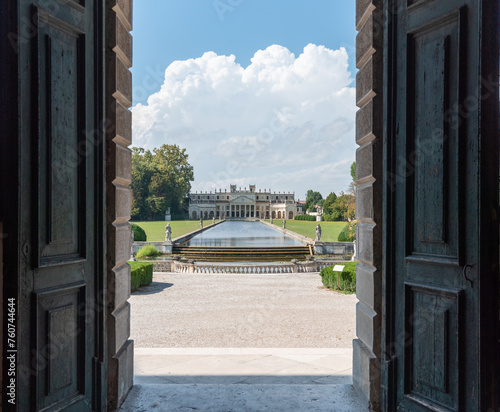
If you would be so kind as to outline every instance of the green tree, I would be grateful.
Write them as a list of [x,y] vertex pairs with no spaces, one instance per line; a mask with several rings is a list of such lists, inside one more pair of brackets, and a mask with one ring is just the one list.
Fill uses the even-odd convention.
[[187,210],[187,197],[191,188],[191,183],[194,179],[193,168],[188,161],[188,155],[185,149],[181,149],[176,145],[163,144],[160,148],[155,148],[153,152],[139,148],[133,148],[132,157],[132,219],[147,220],[162,219],[167,208],[171,209],[171,214],[184,214]]
[[320,192],[316,192],[312,190],[308,190],[306,196],[305,210],[308,211],[315,211],[314,205],[318,204],[318,203],[322,198],[322,196]]
[[356,162],[351,163],[350,172],[352,179],[352,181],[355,182],[356,180]]
[[333,205],[337,198],[336,194],[333,192],[331,192],[327,197],[324,202],[323,206],[325,214],[326,213],[331,213],[333,206]]
[[334,213],[334,205],[337,198],[337,195],[333,192],[331,192],[327,197],[324,202],[323,207],[323,215],[325,220],[330,221],[336,221],[341,220],[341,216],[336,213]]

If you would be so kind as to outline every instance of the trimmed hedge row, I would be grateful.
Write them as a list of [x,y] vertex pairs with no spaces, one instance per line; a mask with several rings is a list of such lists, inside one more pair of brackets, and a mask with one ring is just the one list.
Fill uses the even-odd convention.
[[316,216],[313,216],[305,214],[303,215],[298,215],[294,217],[294,220],[313,221],[316,221]]
[[134,233],[134,241],[147,241],[147,237],[146,233],[141,227],[136,224],[131,224],[131,229]]
[[322,282],[325,287],[335,290],[337,290],[338,284],[341,291],[354,292],[356,291],[356,266],[358,262],[356,261],[354,262],[349,262],[343,263],[344,267],[343,271],[340,273],[340,277],[338,280],[338,272],[333,272],[333,266],[327,267],[321,270],[320,275],[322,278]]
[[338,241],[341,242],[352,242],[357,239],[356,238],[356,234],[357,220],[348,223],[342,230],[339,234],[338,237]]
[[132,261],[127,262],[131,267],[131,291],[137,290],[140,286],[144,286],[148,285],[152,282],[153,274],[153,264],[151,263],[138,262]]

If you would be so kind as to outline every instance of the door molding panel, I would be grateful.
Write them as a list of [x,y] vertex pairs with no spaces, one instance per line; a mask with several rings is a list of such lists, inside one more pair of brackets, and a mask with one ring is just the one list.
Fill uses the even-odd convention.
[[[38,217],[36,227],[39,233],[33,243],[33,255],[34,268],[56,265],[66,262],[71,263],[86,258],[86,240],[85,236],[86,218],[86,192],[85,188],[87,172],[86,139],[85,133],[87,121],[85,91],[86,49],[85,36],[85,10],[71,10],[70,17],[61,12],[61,8],[57,10],[57,16],[37,7],[33,7],[34,15],[38,30],[34,53],[38,69],[33,71],[34,77],[33,82],[39,91],[38,99],[34,99],[34,112],[38,113],[35,131],[38,151],[34,151],[33,166],[38,182],[38,188],[33,197],[33,208]],[[71,19],[67,21],[60,18]]]
[[[426,406],[430,405],[429,399],[437,399],[440,404],[452,410],[461,410],[463,405],[461,398],[459,384],[461,380],[462,366],[464,322],[464,290],[454,289],[436,288],[413,283],[405,282],[405,335],[407,340],[405,348],[405,369],[409,372],[405,377],[405,397],[408,402]],[[458,370],[458,374],[453,374],[454,370]]]

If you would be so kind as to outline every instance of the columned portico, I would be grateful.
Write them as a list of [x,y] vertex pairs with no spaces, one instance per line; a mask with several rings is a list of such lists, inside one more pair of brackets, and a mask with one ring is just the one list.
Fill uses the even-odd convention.
[[191,219],[196,218],[192,216],[204,216],[205,212],[209,215],[213,213],[216,217],[225,216],[229,218],[262,218],[269,219],[272,210],[281,216],[291,220],[296,216],[303,214],[302,205],[295,201],[294,193],[263,191],[256,191],[255,186],[251,184],[249,188],[243,188],[236,189],[236,185],[231,185],[230,192],[220,190],[213,193],[192,193],[190,196],[189,215]]

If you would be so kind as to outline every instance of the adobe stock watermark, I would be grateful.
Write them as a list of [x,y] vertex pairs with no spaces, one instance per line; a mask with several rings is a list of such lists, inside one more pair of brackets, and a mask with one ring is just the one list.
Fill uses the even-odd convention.
[[[276,137],[282,135],[290,124],[293,114],[290,108],[285,107],[279,111],[275,111],[275,115],[271,118],[268,127],[261,128],[254,139],[247,139],[243,144],[238,146],[238,154],[245,157],[246,161],[251,162],[255,160],[258,154],[269,148],[269,147]],[[210,187],[221,187],[229,180],[236,178],[242,171],[241,161],[234,160],[229,162],[224,170],[215,173],[213,172],[210,173],[211,182],[209,183]]]
[[498,79],[491,75],[487,78],[479,77],[479,87],[471,94],[458,103],[453,104],[449,109],[444,112],[444,119],[446,130],[442,127],[436,127],[426,139],[418,140],[414,140],[415,147],[407,156],[399,155],[396,161],[397,169],[392,172],[388,172],[387,183],[392,193],[396,189],[396,184],[405,182],[423,163],[436,147],[446,144],[450,136],[450,132],[455,132],[461,128],[467,120],[477,113],[482,102],[489,99],[497,93],[500,85]]
[[233,12],[234,11],[236,7],[240,6],[243,2],[243,0],[213,0],[212,5],[220,20],[220,21],[224,21],[225,16],[223,16],[227,13]]
[[[20,17],[20,22],[18,32],[10,32],[7,36],[10,43],[17,54],[19,45],[24,45],[37,36],[40,30],[44,28],[47,24],[46,19],[42,15],[57,15],[61,8],[61,4],[54,0],[39,0],[36,10],[29,19],[25,16]],[[70,7],[69,12],[71,16],[73,24],[77,25],[83,20],[83,13]]]
[[147,66],[146,69],[147,74],[143,77],[141,82],[139,84],[138,79],[134,78],[134,85],[132,90],[133,102],[141,101],[149,97],[153,92],[158,90],[164,82],[165,76],[165,69],[161,68],[160,65],[156,65],[156,67]]

